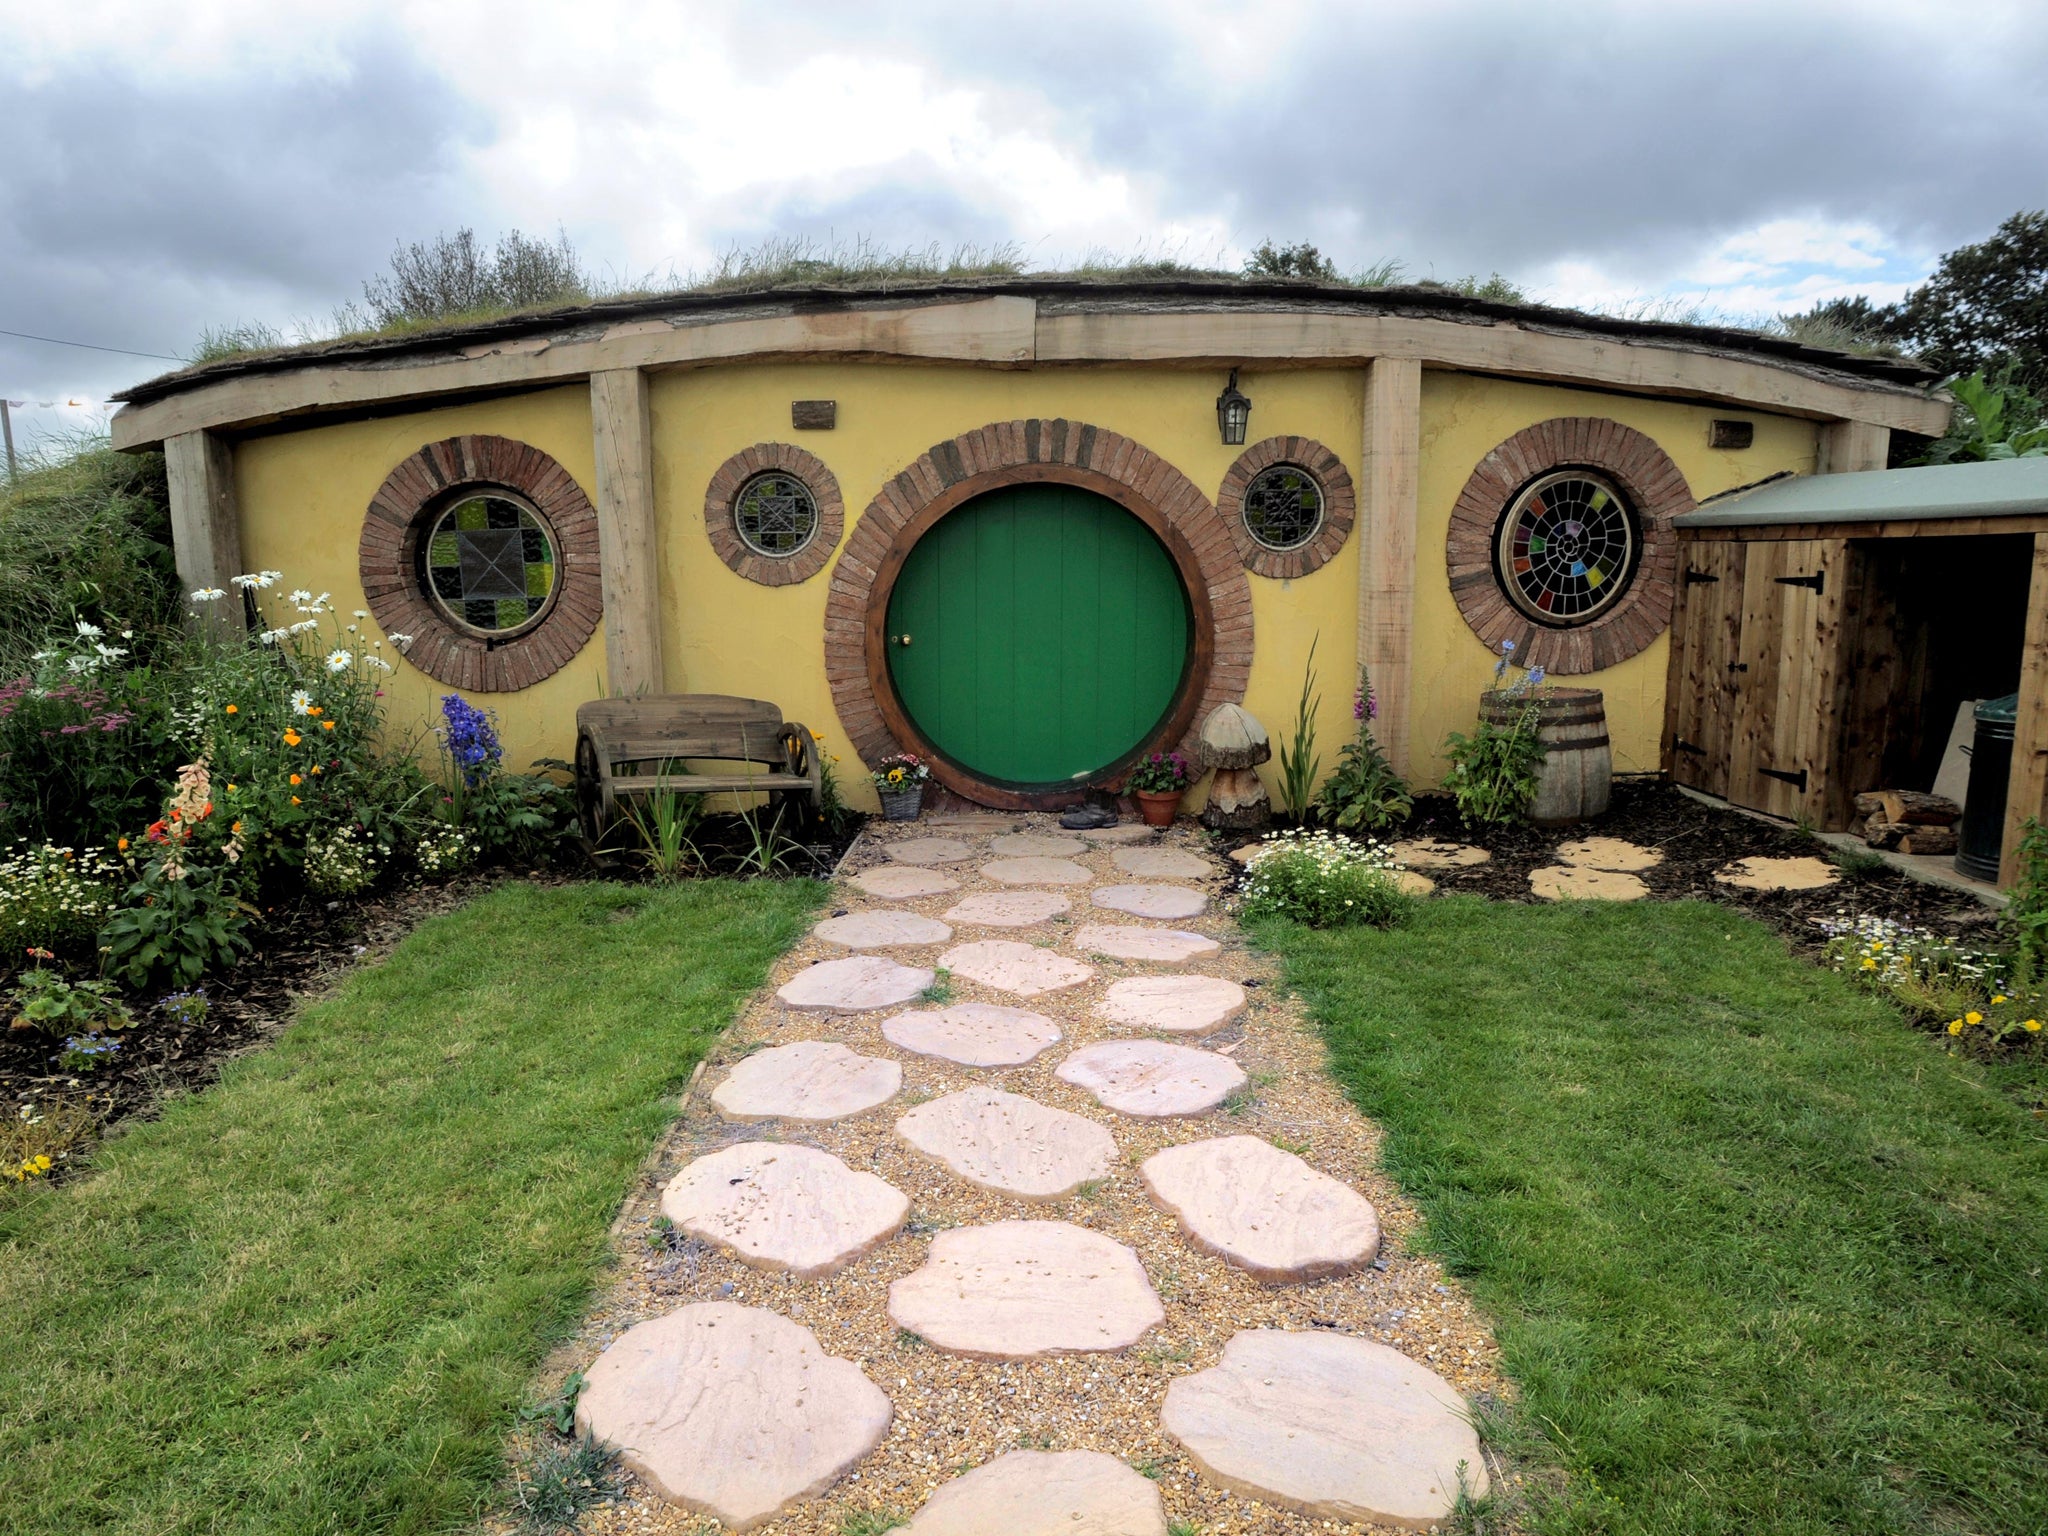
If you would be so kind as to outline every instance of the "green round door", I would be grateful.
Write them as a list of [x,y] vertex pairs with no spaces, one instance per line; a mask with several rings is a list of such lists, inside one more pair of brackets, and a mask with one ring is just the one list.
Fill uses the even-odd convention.
[[891,594],[885,634],[889,667],[898,696],[915,726],[941,755],[983,779],[1028,787],[1063,786],[1109,767],[1145,742],[1168,714],[1188,664],[1193,627],[1186,593],[1168,550],[1143,522],[1104,496],[1050,483],[1005,489],[978,498],[937,522],[909,553]]

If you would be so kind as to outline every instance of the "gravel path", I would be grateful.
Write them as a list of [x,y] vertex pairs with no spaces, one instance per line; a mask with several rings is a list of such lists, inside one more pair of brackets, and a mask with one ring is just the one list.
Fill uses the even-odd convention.
[[[778,1536],[836,1536],[860,1512],[910,1516],[945,1482],[1011,1451],[1102,1451],[1157,1479],[1167,1515],[1211,1536],[1382,1529],[1292,1513],[1211,1482],[1159,1425],[1170,1384],[1216,1366],[1232,1336],[1246,1330],[1322,1331],[1387,1345],[1438,1373],[1470,1401],[1507,1394],[1486,1320],[1435,1263],[1405,1249],[1418,1218],[1377,1165],[1378,1132],[1344,1100],[1325,1072],[1322,1045],[1296,1002],[1276,995],[1276,965],[1252,951],[1220,903],[1227,866],[1193,828],[1057,852],[1029,843],[990,849],[994,837],[1066,838],[1047,816],[934,818],[908,827],[874,823],[850,853],[828,918],[883,910],[939,920],[970,896],[1038,889],[1067,897],[1070,909],[1026,926],[985,927],[954,920],[949,940],[854,950],[813,934],[788,953],[710,1058],[675,1128],[630,1195],[615,1231],[616,1270],[577,1337],[548,1362],[543,1391],[591,1363],[624,1330],[692,1303],[722,1301],[768,1310],[811,1329],[824,1352],[852,1362],[891,1399],[895,1416],[879,1446],[834,1486],[752,1529]],[[1067,1222],[1134,1248],[1165,1314],[1136,1344],[1119,1351],[1003,1361],[946,1353],[898,1327],[888,1311],[891,1284],[924,1267],[936,1233],[997,1222]],[[1258,1136],[1362,1194],[1376,1209],[1384,1242],[1369,1268],[1303,1284],[1267,1284],[1196,1246],[1147,1191],[1139,1166],[1160,1149],[1222,1136]],[[906,1228],[833,1274],[811,1279],[748,1266],[727,1249],[659,1230],[661,1191],[689,1162],[723,1148],[760,1140],[796,1143],[827,1152],[909,1196]],[[911,1011],[976,1002],[1025,1009],[1053,1020],[1066,1037],[1021,1065],[977,1069],[896,1048],[880,1027],[903,1007],[852,1012],[784,1007],[775,993],[817,963],[862,954],[932,969],[949,949],[986,940],[1016,941],[1093,968],[1086,980],[1026,997],[941,972],[942,998],[909,1004]],[[1147,1120],[1116,1113],[1054,1072],[1078,1046],[1145,1036],[1097,1014],[1118,981],[1191,972],[1246,987],[1249,1005],[1210,1034],[1173,1036],[1176,1043],[1228,1055],[1250,1082],[1218,1108],[1190,1118]],[[1053,1201],[1020,1199],[968,1182],[897,1134],[896,1121],[915,1106],[970,1087],[998,1089],[1102,1125],[1118,1148],[1108,1176]],[[827,1123],[726,1120],[709,1097],[738,1063],[764,1047],[825,1040],[901,1065],[902,1091],[870,1111]],[[627,1477],[625,1497],[586,1512],[581,1531],[695,1536],[724,1528]],[[1210,897],[1201,915],[1148,922],[1091,903],[1092,891],[1131,884],[1133,865],[1183,872],[1172,882]],[[1101,923],[1200,934],[1221,946],[1184,964],[1115,959],[1073,942],[1077,931]],[[958,888],[894,901],[866,893],[848,877],[887,867],[945,874]],[[1056,858],[1082,866],[1090,882],[1024,886],[1014,865]],[[937,838],[969,844],[972,860],[922,846],[913,859],[944,853],[944,862],[906,865],[890,859],[891,843]],[[1492,1466],[1495,1483],[1517,1481],[1511,1469]],[[841,924],[836,932],[865,937],[866,925]],[[1141,848],[1178,857],[1132,860]]]

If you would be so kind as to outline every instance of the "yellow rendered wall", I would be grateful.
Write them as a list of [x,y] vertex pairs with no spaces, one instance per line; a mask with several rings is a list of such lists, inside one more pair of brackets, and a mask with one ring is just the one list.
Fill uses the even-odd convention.
[[[1466,624],[1448,587],[1445,547],[1454,505],[1479,461],[1503,440],[1528,427],[1558,416],[1600,416],[1621,422],[1651,437],[1674,462],[1698,501],[1782,471],[1809,473],[1816,467],[1817,436],[1814,422],[1673,401],[1650,400],[1429,370],[1423,374],[1413,655],[1415,693],[1410,742],[1414,776],[1423,783],[1441,782],[1443,742],[1448,732],[1470,730],[1497,659]],[[1657,771],[1669,650],[1668,633],[1619,666],[1563,681],[1602,689],[1617,773]],[[1715,418],[1748,420],[1755,424],[1754,446],[1741,452],[1709,449],[1708,423]]]
[[[770,589],[736,575],[717,558],[705,533],[704,487],[727,456],[758,441],[792,441],[822,459],[836,476],[847,511],[847,535],[880,487],[934,444],[997,420],[1062,416],[1126,434],[1171,462],[1212,498],[1240,449],[1220,444],[1214,403],[1226,380],[1225,370],[1003,370],[847,363],[730,367],[656,376],[651,391],[655,490],[660,530],[665,669],[671,690],[730,692],[773,699],[791,716],[826,734],[852,804],[876,804],[846,749],[823,672],[822,639],[830,568],[798,586]],[[1322,706],[1318,719],[1325,765],[1348,734],[1355,648],[1358,541],[1354,535],[1326,566],[1298,582],[1251,578],[1256,650],[1246,705],[1276,736],[1291,727],[1310,645],[1317,637]],[[1249,440],[1298,433],[1329,445],[1358,479],[1364,375],[1349,369],[1240,374],[1240,386],[1254,401]],[[795,433],[790,428],[790,401],[836,399],[836,430]]]
[[[352,620],[353,610],[367,609],[358,574],[358,544],[369,501],[393,469],[424,445],[464,433],[497,434],[525,442],[552,455],[594,500],[594,459],[588,387],[579,384],[517,397],[248,439],[235,447],[235,479],[240,508],[243,560],[250,570],[275,569],[285,573],[285,586],[331,592],[342,623],[359,622],[371,639],[384,639],[374,619]],[[471,702],[498,713],[507,767],[523,771],[537,756],[570,757],[576,705],[604,691],[604,632],[602,623],[579,655],[567,666],[532,688],[510,693],[468,693]],[[395,739],[423,733],[439,721],[439,698],[457,691],[396,660],[397,670],[387,684],[387,719]],[[394,657],[389,641],[375,654]]]
[[[1062,416],[1124,433],[1166,458],[1212,498],[1237,451],[1218,442],[1213,402],[1225,379],[1222,369],[996,369],[847,362],[731,366],[656,375],[650,383],[664,659],[668,689],[763,696],[826,736],[851,802],[873,808],[861,766],[847,755],[821,662],[824,609],[831,567],[799,585],[771,589],[743,579],[719,561],[705,533],[704,489],[729,455],[760,441],[797,442],[831,467],[847,508],[847,534],[880,487],[932,445],[995,420]],[[1471,726],[1493,659],[1460,617],[1447,586],[1443,553],[1451,508],[1478,460],[1513,432],[1555,415],[1606,415],[1647,433],[1670,454],[1699,498],[1783,470],[1812,470],[1816,438],[1812,422],[1432,371],[1423,376],[1411,749],[1419,782],[1436,782],[1444,734]],[[595,498],[588,390],[581,384],[485,402],[254,438],[235,452],[246,563],[286,571],[289,583],[332,592],[343,614],[365,606],[356,576],[357,543],[367,502],[390,470],[426,443],[467,432],[496,433],[534,444],[553,456]],[[1317,644],[1319,752],[1326,772],[1352,729],[1359,538],[1356,531],[1329,564],[1291,583],[1251,575],[1256,647],[1246,705],[1279,743],[1291,730],[1311,642]],[[1254,402],[1250,439],[1298,433],[1331,447],[1361,486],[1363,373],[1349,368],[1243,372],[1239,383]],[[602,626],[575,662],[530,690],[472,697],[499,714],[511,766],[570,754],[575,706],[605,688]],[[1667,644],[1661,639],[1641,656],[1586,680],[1605,690],[1618,770],[1656,767]],[[403,667],[389,686],[392,725],[400,732],[430,727],[445,686]],[[1736,413],[1756,422],[1756,445],[1740,453],[1707,449],[1707,421]],[[795,433],[790,427],[791,400],[836,399],[836,431]],[[1277,792],[1278,762],[1264,770]]]

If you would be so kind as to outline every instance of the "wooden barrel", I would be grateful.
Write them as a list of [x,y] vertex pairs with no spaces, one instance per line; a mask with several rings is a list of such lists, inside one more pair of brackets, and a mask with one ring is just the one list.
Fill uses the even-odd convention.
[[1530,821],[1542,826],[1567,825],[1604,814],[1610,803],[1612,775],[1611,749],[1601,690],[1560,686],[1518,696],[1492,690],[1481,695],[1481,720],[1499,726],[1511,726],[1532,703],[1537,712],[1539,738],[1546,746],[1538,787],[1529,810]]

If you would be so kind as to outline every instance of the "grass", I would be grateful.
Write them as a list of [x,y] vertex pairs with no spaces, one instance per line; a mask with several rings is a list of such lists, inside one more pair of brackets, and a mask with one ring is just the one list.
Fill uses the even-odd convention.
[[1565,1467],[1564,1493],[1530,1512],[1535,1530],[1629,1533],[2037,1532],[2048,1524],[2048,1134],[2019,1104],[2022,1071],[1950,1058],[1886,1004],[1796,960],[1766,928],[1709,904],[1511,906],[1448,898],[1426,904],[1407,930],[1315,932],[1275,922],[1259,929],[1322,1021],[1338,1078],[1363,1111],[1387,1127],[1387,1166],[1426,1215],[1426,1240],[1489,1309],[1524,1407],[1517,1417]]
[[673,888],[509,886],[420,928],[389,957],[311,1007],[272,1047],[228,1065],[219,1083],[103,1144],[92,1176],[0,1204],[0,1403],[0,1501],[10,1534],[442,1531],[473,1516],[504,1471],[503,1445],[542,1354],[571,1330],[587,1302],[621,1195],[673,1112],[673,1094],[823,894],[817,884],[711,881]]

